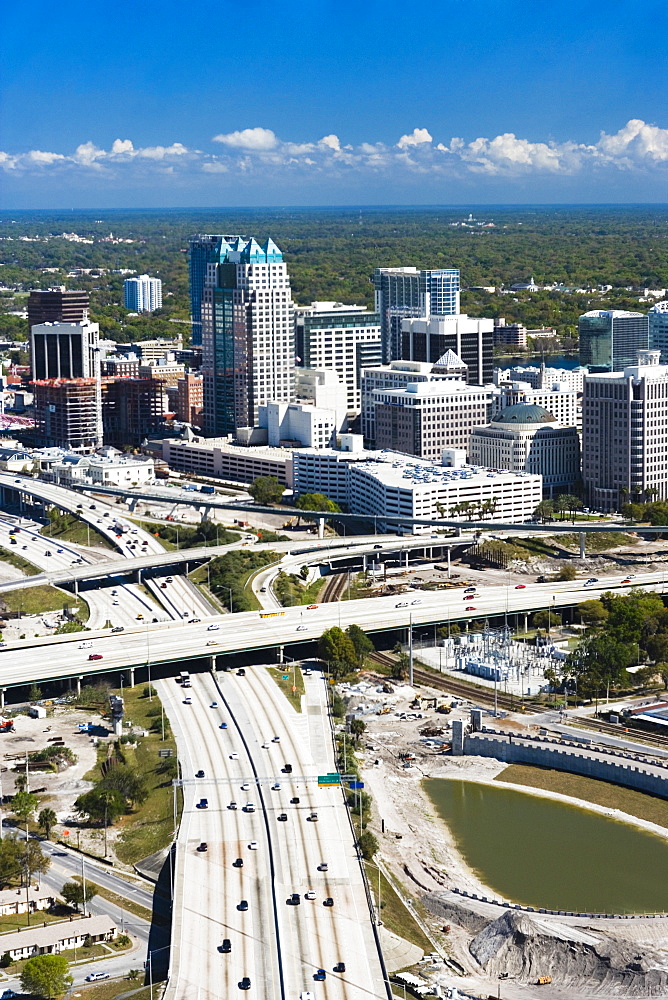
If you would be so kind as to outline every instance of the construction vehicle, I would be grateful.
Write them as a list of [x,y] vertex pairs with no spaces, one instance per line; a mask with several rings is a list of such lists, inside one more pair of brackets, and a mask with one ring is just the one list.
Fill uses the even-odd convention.
[[436,707],[435,711],[440,714],[446,714],[446,715],[451,713],[451,706],[444,702]]
[[14,719],[9,719],[5,720],[0,720],[0,732],[5,733],[10,733],[15,731],[14,723]]
[[381,715],[386,715],[391,713],[391,708],[388,706],[383,706],[378,710],[376,714],[380,716]]
[[547,985],[552,983],[552,977],[548,975],[538,977],[536,985]]

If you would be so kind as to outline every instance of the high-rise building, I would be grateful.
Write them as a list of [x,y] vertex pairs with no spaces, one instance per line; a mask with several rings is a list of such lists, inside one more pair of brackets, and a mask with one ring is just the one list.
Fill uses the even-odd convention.
[[254,238],[230,237],[220,249],[221,261],[208,264],[201,305],[204,390],[205,427],[207,433],[216,436],[236,433],[238,428],[258,426],[258,407],[268,402],[291,402],[293,397],[295,359],[293,315],[289,275],[280,250],[270,238],[261,246]]
[[201,428],[203,424],[203,375],[186,372],[183,377],[179,379],[177,385],[178,391],[177,416],[179,420],[188,423],[194,427]]
[[622,310],[593,310],[579,316],[579,352],[580,364],[588,367],[593,371],[621,372],[626,366],[633,366],[637,361],[639,352],[649,347],[649,323],[648,316],[641,313]]
[[475,426],[488,423],[494,412],[494,397],[497,390],[492,386],[471,386],[461,380],[409,383],[405,388],[375,391],[373,395],[375,406],[375,441],[377,449],[388,449],[440,463],[444,449],[468,450],[470,434]]
[[488,425],[474,428],[469,441],[469,458],[472,464],[490,469],[529,473],[542,476],[543,486],[548,495],[570,489],[580,480],[580,441],[576,426],[564,426],[542,406],[531,403],[518,403],[506,407],[499,411]]
[[189,266],[189,283],[191,307],[191,342],[193,346],[201,346],[202,339],[201,303],[208,265],[212,263],[219,263],[225,259],[228,242],[239,238],[234,236],[199,234],[190,238],[188,254]]
[[394,268],[375,268],[373,279],[375,290],[375,311],[379,314],[381,326],[382,354],[383,364],[402,357],[401,324],[403,319],[411,317],[458,315],[460,307],[460,274],[458,269],[420,270],[414,267],[398,267]]
[[659,363],[660,351],[642,351],[637,363],[619,372],[590,374],[585,378],[583,402],[582,476],[591,506],[601,510],[615,510],[622,503],[634,500],[668,499],[668,367]]
[[48,378],[34,380],[32,384],[34,396],[35,440],[48,447],[57,447],[70,451],[85,453],[93,451],[103,444],[100,387],[99,378]]
[[146,437],[156,432],[162,420],[165,404],[163,386],[158,380],[147,378],[110,378],[102,380],[102,415],[105,443],[118,446],[129,445],[139,446]]
[[50,322],[32,325],[30,333],[32,378],[36,380],[82,378],[100,378],[101,358],[99,346],[99,326],[86,320],[78,322]]
[[485,318],[471,318],[464,314],[403,319],[402,324],[402,358],[411,360],[435,363],[450,350],[468,367],[467,379],[470,384],[483,385],[493,382],[493,338],[494,320]]
[[89,311],[89,296],[86,291],[66,289],[63,285],[45,290],[30,290],[27,307],[29,330],[35,325],[47,323],[80,323],[88,319]]
[[152,312],[162,307],[162,281],[158,278],[152,278],[145,274],[137,277],[129,278],[124,281],[124,303],[126,309],[140,313]]
[[653,350],[659,350],[661,353],[661,363],[664,364],[668,363],[668,300],[658,302],[648,312],[649,330],[649,347]]
[[348,412],[355,415],[361,408],[361,372],[363,367],[381,364],[381,329],[378,315],[367,311],[364,307],[344,305],[336,302],[314,302],[308,307],[296,307],[295,312],[295,346],[297,363],[312,369],[333,369],[346,387]]

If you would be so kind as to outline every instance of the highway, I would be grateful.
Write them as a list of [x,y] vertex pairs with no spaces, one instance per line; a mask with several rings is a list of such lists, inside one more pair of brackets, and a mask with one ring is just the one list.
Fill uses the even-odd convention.
[[[363,599],[308,607],[300,606],[265,612],[252,611],[231,615],[215,615],[200,623],[176,622],[143,623],[115,635],[106,630],[86,634],[85,641],[93,644],[81,647],[82,635],[35,638],[9,643],[0,652],[0,687],[127,668],[152,663],[173,663],[205,655],[213,657],[249,650],[291,645],[319,638],[323,631],[333,626],[346,627],[353,623],[370,632],[391,628],[442,624],[449,621],[464,621],[571,605],[597,597],[607,590],[627,594],[634,586],[622,584],[623,576],[603,578],[592,586],[585,586],[583,581],[529,585],[519,588],[511,586],[480,587],[476,594],[463,594],[460,588],[444,591],[415,591],[400,596]],[[632,585],[664,593],[665,587],[663,573],[636,574]]]
[[[262,667],[238,677],[235,673],[194,678],[191,691],[183,691],[172,681],[159,681],[159,690],[176,736],[185,784],[186,804],[178,840],[171,979],[166,998],[203,998],[234,995],[243,976],[251,978],[251,997],[297,998],[301,991],[315,990],[318,1000],[346,1000],[387,997],[358,859],[340,788],[317,788],[316,775],[334,770],[324,682],[320,674],[307,678],[306,712],[297,714]],[[223,955],[216,950],[225,936],[230,940],[232,952]],[[192,807],[202,795],[210,801],[206,811]],[[318,969],[326,969],[327,980],[315,984],[314,978]],[[250,903],[247,913],[236,909],[242,897]],[[294,892],[300,896],[299,906],[286,903]],[[198,768],[205,769],[206,779],[192,779]],[[197,844],[206,840],[208,852],[197,852]],[[256,811],[246,813],[242,807],[250,800]],[[345,962],[345,972],[333,973],[338,962]],[[232,866],[237,856],[245,861],[242,869]],[[292,764],[293,775],[282,773],[286,762]],[[192,696],[192,705],[183,704],[186,693]],[[225,731],[218,728],[223,719],[229,724]],[[304,898],[313,889],[316,899]],[[258,850],[247,848],[254,839]],[[330,896],[334,906],[323,905]],[[233,799],[238,809],[228,808]]]

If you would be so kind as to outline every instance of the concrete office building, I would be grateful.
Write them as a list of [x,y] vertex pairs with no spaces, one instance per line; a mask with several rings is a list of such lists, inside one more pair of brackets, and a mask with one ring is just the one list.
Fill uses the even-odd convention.
[[454,315],[459,313],[460,303],[460,274],[458,269],[439,269],[419,270],[413,266],[392,268],[376,268],[373,277],[375,292],[375,310],[379,315],[381,325],[382,361],[386,363],[406,356],[402,351],[401,328],[402,320],[409,317]]
[[170,468],[188,475],[201,475],[233,482],[250,483],[260,476],[274,476],[287,487],[292,485],[292,458],[295,453],[290,449],[262,447],[247,447],[232,443],[228,438],[206,438],[194,437],[190,440],[180,438],[160,439],[150,443],[151,450],[165,461]]
[[376,430],[376,448],[389,449],[440,463],[443,450],[447,447],[467,451],[471,432],[475,426],[488,423],[494,412],[495,387],[471,386],[461,381],[409,383],[404,389],[374,391]]
[[27,306],[29,331],[34,325],[39,325],[47,323],[81,323],[87,320],[89,315],[89,296],[86,291],[66,289],[64,285],[44,290],[30,290]]
[[361,429],[366,445],[372,447],[375,442],[376,428],[374,391],[382,389],[395,389],[404,388],[411,383],[448,380],[454,378],[462,378],[461,372],[451,373],[451,369],[426,362],[395,360],[386,365],[362,369],[361,377]]
[[180,379],[184,377],[185,373],[185,366],[175,360],[174,355],[170,353],[163,356],[157,359],[146,362],[142,361],[139,367],[139,378],[153,378],[158,380],[167,388],[176,388]]
[[518,323],[506,323],[505,318],[500,318],[495,322],[493,333],[495,346],[510,346],[522,349],[526,348],[527,344],[527,328]]
[[592,508],[608,511],[617,509],[621,503],[634,499],[668,499],[668,366],[660,364],[660,351],[642,351],[635,365],[628,366],[621,372],[590,374],[585,380],[583,403],[582,477]]
[[351,512],[375,518],[380,530],[401,530],[418,534],[433,532],[433,526],[403,525],[397,520],[400,516],[439,520],[445,517],[466,519],[457,505],[466,504],[499,520],[522,522],[529,521],[542,497],[542,481],[540,475],[506,472],[492,473],[455,462],[454,466],[438,465],[390,452],[339,452],[302,450],[293,453],[293,488],[296,493],[321,492],[346,505]]
[[649,330],[649,347],[653,350],[659,350],[661,353],[661,363],[664,364],[668,363],[668,300],[659,302],[650,309],[648,314]]
[[105,442],[119,447],[126,445],[139,446],[150,435],[155,433],[162,421],[166,408],[165,396],[162,384],[157,380],[146,378],[102,379],[102,416]]
[[579,329],[579,351],[580,363],[595,372],[618,372],[636,363],[639,352],[649,347],[649,323],[648,316],[641,313],[622,310],[593,310],[580,316],[578,325]]
[[30,333],[31,359],[32,378],[37,380],[83,378],[99,378],[101,371],[101,356],[99,346],[99,325],[85,320],[79,322],[66,323],[58,322],[32,325]]
[[127,355],[115,355],[103,359],[101,363],[101,372],[102,376],[113,377],[121,377],[138,378],[141,359],[135,354],[131,352]]
[[563,426],[581,428],[582,420],[580,401],[580,394],[566,385],[557,383],[549,389],[534,389],[526,382],[512,382],[498,387],[498,392],[495,398],[496,408],[499,412],[504,408],[524,403],[544,408]]
[[562,426],[551,412],[539,405],[531,403],[518,403],[502,408],[487,426],[474,428],[470,438],[469,459],[473,465],[516,472],[526,472],[542,476],[544,490],[548,496],[571,489],[580,479],[580,442],[576,426]]
[[259,427],[266,430],[266,440],[261,442],[271,447],[310,447],[318,449],[335,446],[338,430],[336,412],[304,403],[291,403],[271,402],[259,408]]
[[346,305],[336,302],[313,302],[311,306],[295,308],[295,347],[297,363],[312,369],[333,369],[347,389],[347,411],[352,415],[359,413],[361,406],[361,372],[364,367],[381,363],[381,332],[380,319],[377,313],[370,313],[363,307]]
[[124,281],[124,304],[126,309],[139,313],[150,313],[162,307],[162,283],[161,279],[149,277],[145,274],[137,277],[129,278]]
[[505,383],[520,382],[528,383],[533,389],[552,389],[556,384],[565,385],[571,390],[582,393],[584,381],[588,369],[579,366],[573,369],[553,368],[542,364],[538,366],[518,366],[506,369],[495,368],[493,382],[499,386]]
[[474,385],[483,385],[493,382],[493,336],[494,320],[484,318],[471,318],[462,313],[458,315],[422,317],[402,320],[402,358],[411,360],[435,363],[450,350],[467,366],[467,381]]
[[204,391],[205,429],[211,435],[235,434],[238,428],[258,426],[258,407],[270,401],[287,402],[293,401],[295,360],[293,314],[289,276],[280,250],[270,238],[262,246],[253,238],[234,237],[226,240],[220,251],[220,262],[208,264],[201,305]]

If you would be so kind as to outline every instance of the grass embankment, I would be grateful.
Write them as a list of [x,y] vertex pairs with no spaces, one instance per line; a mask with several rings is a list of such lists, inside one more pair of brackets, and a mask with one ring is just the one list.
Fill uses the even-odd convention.
[[283,607],[306,605],[317,602],[318,596],[325,584],[325,578],[319,578],[307,585],[298,574],[288,574],[282,571],[278,575],[273,585],[273,590]]
[[56,541],[63,541],[103,548],[115,551],[115,546],[104,536],[93,527],[71,514],[61,514],[56,516],[52,515],[49,523],[40,530],[40,534],[46,538]]
[[611,783],[565,772],[515,764],[509,766],[496,776],[495,780],[546,790],[579,799],[585,804],[591,803],[612,809],[617,809],[636,817],[656,824],[668,829],[668,801]]
[[[93,882],[87,878],[86,882],[88,887],[94,889],[99,897],[104,899],[114,904],[125,911],[130,913],[150,923],[154,918],[151,910],[131,900],[117,894]],[[154,921],[158,923],[167,923],[166,919],[158,917]],[[81,876],[75,874],[73,881],[81,882]]]
[[302,709],[301,704],[301,696],[306,693],[301,669],[297,666],[289,665],[285,665],[285,669],[270,667],[267,668],[268,672],[295,710],[301,713]]
[[[243,549],[235,549],[211,560],[208,567],[205,571],[210,582],[210,590],[221,605],[235,612],[254,610],[261,607],[252,591],[251,580],[258,571],[277,561],[277,554],[270,551],[255,551]],[[203,574],[199,573],[199,580],[203,579]]]
[[[585,551],[589,553],[596,553],[624,546],[637,544],[639,537],[623,532],[602,532],[598,533],[587,533],[585,539]],[[579,553],[579,535],[567,533],[559,536],[559,541],[564,548],[577,550]]]
[[36,575],[44,571],[10,549],[2,547],[0,559],[6,563],[20,570],[27,576]]
[[[145,802],[120,818],[115,825],[123,831],[115,846],[115,853],[120,861],[130,865],[171,844],[173,832],[172,778],[169,768],[176,755],[176,745],[165,715],[165,741],[161,737],[161,717],[159,712],[152,714],[162,704],[155,693],[150,700],[144,693],[148,688],[140,686],[133,689],[125,687],[122,692],[125,703],[125,719],[132,721],[133,725],[148,730],[155,727],[147,737],[139,737],[135,748],[124,744],[120,749],[127,766],[139,772],[145,780],[149,793]],[[99,781],[102,776],[101,765],[107,753],[102,752],[94,769],[85,776],[90,780]],[[173,749],[174,757],[165,760],[158,757],[158,750]],[[176,805],[180,810],[180,800]]]
[[59,611],[66,607],[70,608],[76,605],[80,610],[77,617],[82,621],[88,621],[89,611],[86,602],[80,597],[76,598],[71,594],[50,585],[40,585],[35,587],[4,592],[0,598],[0,602],[8,611],[19,612],[23,615],[55,611]]
[[381,919],[387,929],[422,949],[426,953],[430,953],[433,949],[432,943],[426,936],[392,885],[375,865],[365,862],[365,868],[372,895],[377,906],[378,900],[379,874],[380,880]]
[[158,539],[165,548],[169,550],[231,544],[240,540],[240,534],[236,531],[232,531],[214,524],[213,522],[204,521],[195,526],[143,522],[138,520],[135,523]]
[[132,1000],[150,1000],[151,996],[157,995],[159,983],[154,982],[152,991],[149,986],[143,986],[137,989],[134,985],[136,981],[125,978],[106,981],[91,985],[78,986],[76,995],[88,1000],[116,1000],[116,998],[125,997]]

